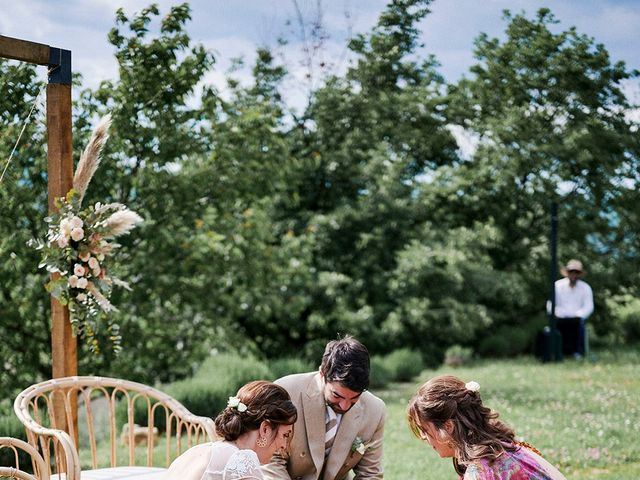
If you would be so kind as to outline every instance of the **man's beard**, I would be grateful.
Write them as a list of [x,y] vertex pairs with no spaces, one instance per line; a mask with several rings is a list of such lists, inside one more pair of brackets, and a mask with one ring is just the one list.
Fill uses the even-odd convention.
[[353,404],[346,410],[342,410],[338,405],[331,403],[327,401],[326,404],[331,408],[338,414],[344,414],[348,412],[355,404]]

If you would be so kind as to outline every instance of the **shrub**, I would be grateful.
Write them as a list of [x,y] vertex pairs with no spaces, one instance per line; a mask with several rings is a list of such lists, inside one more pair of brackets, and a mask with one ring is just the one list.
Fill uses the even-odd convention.
[[423,362],[420,353],[406,348],[403,348],[392,352],[385,357],[384,362],[390,373],[391,381],[402,382],[410,381],[418,375],[419,375],[423,368]]
[[[20,439],[24,441],[27,441],[25,429],[13,412],[4,416],[0,416],[0,436],[6,436]],[[0,466],[15,466],[15,457],[13,451],[8,448],[2,448],[0,451]],[[19,453],[18,458],[21,468],[30,470],[31,464],[31,460],[29,455],[21,450],[18,450]]]
[[637,344],[640,340],[640,300],[635,293],[624,289],[621,294],[612,296],[605,301],[610,312],[609,331],[613,333],[616,343]]
[[189,379],[173,383],[167,388],[167,392],[193,413],[197,415],[206,416],[214,418],[226,406],[229,396],[233,396],[237,389],[231,382],[224,381],[216,382],[199,378],[201,379]]
[[[272,378],[272,374],[266,365],[254,357],[242,355],[225,353],[212,356],[206,359],[196,372],[192,378],[172,383],[160,388],[181,403],[194,414],[214,418],[226,405],[229,396],[233,396],[242,385],[253,380],[268,379]],[[147,406],[145,402],[136,402],[134,410],[134,422],[141,425],[147,425]],[[164,415],[155,414],[154,425],[161,431],[166,427]],[[121,422],[126,422],[126,405],[122,402],[119,406],[118,417]]]
[[309,372],[317,369],[311,361],[310,361],[295,357],[289,357],[272,360],[269,364],[269,369],[274,380],[290,374]]
[[370,388],[383,388],[387,386],[391,380],[391,373],[386,365],[383,357],[378,355],[371,357]]
[[444,360],[444,365],[452,367],[457,367],[464,366],[470,364],[473,356],[473,351],[471,348],[463,347],[459,345],[453,345],[446,350]]
[[487,336],[481,340],[478,346],[478,351],[481,355],[491,357],[512,357],[523,353],[529,350],[534,343],[535,334],[522,326],[502,326],[493,333]]

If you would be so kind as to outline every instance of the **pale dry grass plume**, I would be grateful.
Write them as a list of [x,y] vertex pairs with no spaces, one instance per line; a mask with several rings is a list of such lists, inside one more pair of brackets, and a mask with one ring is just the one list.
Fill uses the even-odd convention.
[[135,226],[144,220],[136,213],[128,209],[124,209],[113,213],[105,221],[106,226],[108,231],[107,235],[115,237],[129,233]]
[[80,202],[81,202],[89,184],[100,162],[100,154],[106,142],[109,137],[108,130],[111,124],[111,115],[107,113],[99,122],[93,132],[90,140],[83,152],[81,156],[74,175],[73,182],[73,189],[77,192]]

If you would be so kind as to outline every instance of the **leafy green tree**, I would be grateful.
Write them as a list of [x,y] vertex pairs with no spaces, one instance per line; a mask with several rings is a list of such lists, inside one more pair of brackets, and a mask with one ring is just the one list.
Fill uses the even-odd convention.
[[318,338],[334,337],[336,331],[348,331],[359,336],[372,348],[390,348],[389,339],[380,335],[378,328],[395,305],[386,284],[397,263],[397,253],[418,234],[415,227],[424,214],[413,196],[420,177],[433,169],[456,160],[455,143],[445,124],[443,112],[443,79],[437,74],[432,57],[421,63],[415,60],[419,46],[417,24],[428,12],[428,1],[390,2],[372,32],[355,37],[349,44],[355,60],[344,76],[331,78],[314,95],[306,116],[298,131],[301,135],[293,152],[301,161],[302,168],[293,196],[300,199],[298,216],[300,228],[314,227],[318,235],[314,264],[327,283],[317,283],[312,317],[315,334]]
[[128,18],[121,8],[116,13],[116,25],[109,34],[109,41],[114,45],[119,66],[119,78],[102,82],[96,91],[84,91],[78,108],[90,117],[111,113],[113,121],[103,161],[90,186],[86,201],[118,201],[126,204],[145,219],[145,223],[127,242],[128,258],[122,263],[123,276],[132,280],[133,292],[121,292],[113,302],[121,308],[118,317],[123,337],[123,353],[116,359],[107,351],[102,358],[90,358],[86,369],[112,369],[124,376],[146,380],[168,379],[191,372],[194,357],[203,356],[197,325],[198,305],[192,303],[189,292],[180,289],[178,279],[190,277],[184,268],[185,242],[191,236],[198,213],[198,192],[191,189],[188,176],[182,173],[184,166],[206,152],[208,147],[201,125],[202,109],[190,105],[198,84],[215,60],[201,45],[192,46],[184,25],[191,18],[188,3],[171,7],[168,14],[159,19],[160,12],[155,4]]
[[[27,117],[42,86],[33,66],[0,60],[0,89],[3,93],[0,99],[0,128],[4,134],[0,137],[0,155],[2,162],[0,173],[4,173],[0,186],[0,273],[2,280],[0,287],[0,334],[3,339],[0,349],[3,367],[0,373],[0,391],[8,394],[17,388],[25,386],[35,378],[46,378],[50,376],[48,357],[50,338],[48,295],[44,291],[44,278],[38,271],[38,255],[25,247],[29,239],[42,234],[45,227],[42,221],[47,207],[46,157],[42,148],[45,137],[41,106],[45,96],[44,91],[35,107],[31,119],[27,123]],[[11,162],[6,164],[24,125],[21,141],[13,154]]]
[[[97,117],[110,112],[114,119],[104,158],[87,192],[86,202],[122,201],[145,218],[145,225],[128,238],[120,276],[132,280],[133,292],[116,292],[124,351],[117,359],[106,349],[100,358],[81,351],[80,372],[118,375],[150,382],[187,376],[211,350],[236,349],[272,358],[294,351],[316,361],[325,343],[338,332],[356,334],[377,354],[403,346],[419,350],[428,362],[437,363],[453,342],[489,354],[514,354],[526,349],[530,333],[544,321],[543,308],[547,293],[549,203],[560,201],[560,259],[579,256],[588,266],[599,313],[606,308],[616,317],[610,340],[631,341],[637,337],[637,273],[639,265],[638,168],[638,124],[627,115],[632,108],[622,90],[622,82],[636,78],[622,63],[612,64],[604,47],[573,29],[556,33],[552,13],[544,8],[533,18],[508,14],[505,40],[479,35],[469,77],[449,86],[438,73],[436,60],[420,46],[418,24],[428,13],[430,0],[393,0],[384,10],[374,28],[349,42],[352,61],[344,74],[335,74],[310,92],[308,108],[300,115],[290,109],[281,95],[289,74],[272,52],[259,48],[249,83],[242,83],[229,71],[224,97],[204,81],[215,60],[201,45],[192,45],[186,29],[191,14],[187,4],[174,6],[164,18],[154,4],[129,18],[119,9],[109,38],[119,63],[119,76],[82,93],[74,109],[74,151],[77,158]],[[0,288],[0,352],[6,367],[0,377],[3,391],[49,375],[49,301],[42,287],[47,275],[37,269],[37,254],[26,246],[27,239],[42,236],[47,205],[43,123],[31,122],[0,187],[0,248],[3,282]],[[7,159],[21,122],[40,86],[32,68],[0,62],[1,120],[4,134],[0,142],[0,154]],[[478,139],[478,148],[470,155],[460,154],[452,132],[463,130]],[[607,326],[603,314],[593,322],[603,339]]]
[[[504,41],[481,34],[476,41],[475,55],[478,63],[470,69],[471,76],[450,87],[451,106],[449,113],[453,121],[478,137],[479,145],[472,158],[455,169],[443,171],[436,181],[438,189],[424,194],[437,213],[433,220],[442,225],[469,225],[473,222],[493,222],[501,233],[501,241],[492,248],[493,267],[499,270],[516,272],[528,286],[527,302],[520,306],[509,297],[494,305],[503,322],[514,323],[533,316],[542,309],[547,294],[549,207],[552,201],[560,202],[560,260],[578,256],[593,267],[596,296],[604,292],[604,286],[620,279],[604,273],[623,257],[638,259],[634,240],[619,242],[629,233],[621,233],[619,218],[629,219],[629,205],[623,203],[637,179],[638,156],[637,125],[625,117],[631,107],[622,90],[622,82],[635,76],[622,62],[612,64],[605,48],[574,28],[558,33],[551,31],[556,20],[548,9],[540,9],[535,19],[504,13],[508,24]],[[607,251],[618,254],[616,260],[604,260],[601,254]],[[601,312],[605,302],[598,302]]]

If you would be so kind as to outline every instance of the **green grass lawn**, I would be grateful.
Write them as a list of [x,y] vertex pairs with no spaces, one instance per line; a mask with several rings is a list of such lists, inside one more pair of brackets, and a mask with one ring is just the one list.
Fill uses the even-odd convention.
[[[451,373],[467,381],[474,380],[480,383],[483,402],[500,413],[502,419],[514,428],[519,439],[527,441],[538,448],[548,460],[557,465],[569,480],[628,480],[640,478],[640,352],[627,351],[622,353],[593,355],[589,361],[579,362],[568,360],[562,363],[542,364],[531,358],[512,360],[482,362],[469,367],[426,370],[412,383],[393,384],[389,389],[373,391],[386,401],[388,412],[385,430],[385,451],[384,456],[385,478],[392,480],[439,480],[456,478],[450,459],[440,459],[430,446],[413,437],[409,430],[405,416],[406,405],[420,383],[437,374]],[[164,449],[158,446],[154,452],[156,466],[164,466]],[[138,465],[145,464],[146,447],[137,447]],[[85,469],[90,467],[89,452],[85,450],[80,454]],[[102,466],[108,465],[109,453],[105,450],[99,454]],[[126,459],[126,449],[118,443],[119,459]]]
[[424,371],[414,383],[394,384],[392,388],[374,392],[386,401],[388,412],[385,431],[385,450],[384,457],[385,477],[389,479],[420,480],[456,478],[450,459],[441,459],[429,445],[414,438],[406,425],[405,407],[420,383],[437,374],[453,374],[467,381],[474,380],[480,383],[483,403],[501,413],[501,418],[514,428],[519,439],[527,441],[538,448],[548,460],[557,465],[569,480],[634,480],[640,477],[640,352],[624,352],[619,354],[592,355],[591,360],[580,362],[569,360],[562,363],[542,364],[532,359],[483,362],[470,367],[437,369]]

